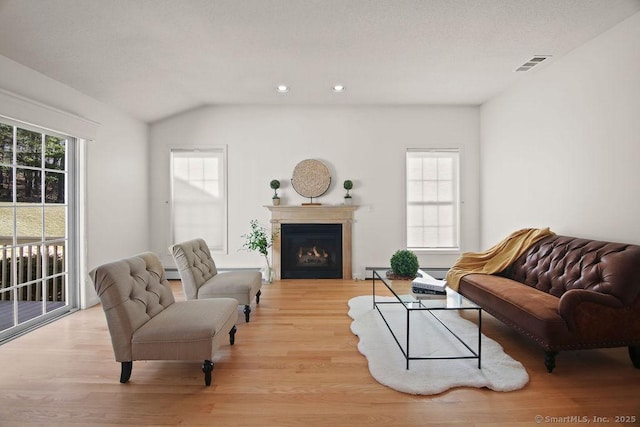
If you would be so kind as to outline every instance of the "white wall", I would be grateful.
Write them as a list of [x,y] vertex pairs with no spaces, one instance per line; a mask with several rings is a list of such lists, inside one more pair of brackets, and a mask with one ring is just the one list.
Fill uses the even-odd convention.
[[526,76],[520,84],[481,107],[481,165],[482,247],[488,247],[518,228],[548,226],[559,234],[640,244],[640,200],[638,189],[640,182],[640,18],[638,13],[612,29],[545,67]]
[[[148,250],[148,185],[147,128],[145,124],[92,99],[73,89],[0,55],[0,88],[29,99],[91,120],[99,123],[96,138],[87,144],[86,151],[87,170],[86,175],[86,249],[87,268],[90,269],[102,263]],[[86,298],[85,307],[98,302],[89,277],[83,277],[81,285]],[[40,119],[36,113],[28,120],[35,124],[40,124]]]
[[[151,250],[163,254],[165,266],[170,267],[173,263],[167,249],[171,243],[170,228],[170,214],[169,149],[176,147],[206,147],[212,145],[227,145],[229,172],[229,251],[227,255],[216,255],[217,266],[226,267],[263,266],[261,256],[241,250],[243,240],[240,236],[248,231],[249,220],[254,219],[269,227],[270,213],[264,206],[271,204],[272,191],[269,187],[270,179],[280,179],[282,204],[298,204],[307,201],[292,190],[290,179],[295,165],[302,160],[310,158],[322,160],[331,169],[332,183],[326,195],[316,201],[326,204],[339,204],[343,202],[342,181],[352,179],[354,204],[361,206],[355,213],[354,234],[354,274],[364,278],[364,268],[368,266],[388,266],[391,255],[404,245],[404,166],[406,149],[425,147],[458,147],[462,148],[463,178],[463,220],[464,250],[477,250],[479,241],[478,155],[479,111],[478,107],[441,107],[247,106],[219,106],[195,110],[154,124],[150,126]],[[443,255],[420,254],[421,265],[427,267],[449,267],[459,253]]]

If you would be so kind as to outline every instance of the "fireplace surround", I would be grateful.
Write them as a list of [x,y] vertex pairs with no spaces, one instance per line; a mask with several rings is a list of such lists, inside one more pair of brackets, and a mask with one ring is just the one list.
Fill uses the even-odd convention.
[[[338,277],[327,277],[327,273],[313,274],[313,269],[309,268],[302,274],[293,274],[299,278],[337,278],[352,279],[352,227],[354,212],[357,206],[349,205],[326,205],[284,206],[264,206],[271,211],[271,220],[272,230],[276,235],[273,242],[272,251],[272,262],[275,280],[279,280],[290,276],[285,271],[284,278],[282,273],[283,241],[283,224],[307,225],[318,224],[337,224],[341,232],[341,246],[339,251],[341,256],[340,262],[335,264],[341,265],[341,274],[334,274]],[[313,249],[313,245],[303,247],[309,249],[307,263],[321,263],[324,255],[316,248],[317,256]],[[317,237],[316,230],[312,227],[309,231]],[[303,238],[299,238],[299,242],[303,242]]]

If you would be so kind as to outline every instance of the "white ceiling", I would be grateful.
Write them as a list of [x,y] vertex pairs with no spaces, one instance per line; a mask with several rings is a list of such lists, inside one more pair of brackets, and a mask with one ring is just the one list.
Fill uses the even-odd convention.
[[[524,79],[640,10],[640,0],[0,0],[0,54],[20,63],[149,123],[204,104],[481,104],[520,79]],[[515,69],[536,54],[554,56],[527,73],[515,73]],[[276,93],[274,86],[283,83],[292,87],[287,94]],[[332,93],[331,86],[338,83],[347,86],[343,94]]]

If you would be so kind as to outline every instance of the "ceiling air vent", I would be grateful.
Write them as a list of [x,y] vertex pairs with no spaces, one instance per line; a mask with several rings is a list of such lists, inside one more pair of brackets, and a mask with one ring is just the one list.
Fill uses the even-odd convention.
[[520,72],[523,71],[527,71],[551,57],[551,55],[537,55],[532,58],[526,62],[514,71]]

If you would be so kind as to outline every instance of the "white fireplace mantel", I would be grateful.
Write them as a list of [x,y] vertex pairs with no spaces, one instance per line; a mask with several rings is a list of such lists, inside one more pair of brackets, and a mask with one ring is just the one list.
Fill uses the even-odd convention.
[[275,236],[272,248],[272,262],[275,280],[280,280],[281,276],[281,224],[290,224],[294,223],[309,224],[342,224],[342,265],[343,269],[342,276],[345,279],[352,279],[352,223],[357,206],[351,205],[304,205],[300,206],[292,205],[287,206],[264,206],[271,211],[271,216],[272,232]]

